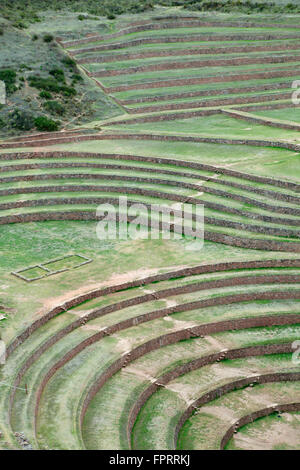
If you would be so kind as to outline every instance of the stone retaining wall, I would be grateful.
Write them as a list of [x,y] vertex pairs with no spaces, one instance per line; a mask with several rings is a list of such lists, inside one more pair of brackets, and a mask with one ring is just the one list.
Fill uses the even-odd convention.
[[204,265],[176,270],[169,272],[155,275],[121,284],[98,289],[94,290],[73,298],[54,308],[44,315],[41,316],[14,339],[7,347],[7,357],[35,331],[57,315],[62,313],[73,307],[77,306],[85,301],[97,298],[117,292],[157,282],[208,273],[229,271],[245,269],[278,268],[295,268],[300,267],[300,259],[278,259],[276,260],[262,260],[237,262],[227,262],[209,265]]
[[[244,216],[256,220],[262,220],[266,222],[276,223],[299,226],[298,220],[264,215],[212,202],[196,198],[181,196],[176,194],[140,188],[96,185],[69,185],[67,186],[43,186],[19,188],[13,188],[0,191],[0,196],[8,195],[58,192],[79,192],[86,191],[114,193],[129,194],[139,195],[184,203],[205,205],[206,207],[217,211]],[[252,200],[252,206],[254,202],[258,207],[278,213],[283,214],[289,214],[296,216],[300,216],[300,209],[281,206],[273,206],[256,200]],[[4,204],[0,206],[3,210],[9,207]]]
[[[268,251],[300,252],[300,242],[279,241],[264,239],[258,239],[224,234],[220,232],[205,230],[204,235],[205,240],[232,246],[236,246],[249,249]],[[89,221],[98,220],[95,211],[81,211],[52,211],[48,212],[46,211],[33,213],[4,216],[0,218],[0,224],[36,222],[46,221],[73,220]],[[167,230],[171,232],[182,233],[182,226],[179,224],[171,224],[171,227],[159,224],[159,230]],[[189,227],[185,227],[185,236],[190,236],[194,238],[195,234],[193,228]],[[135,218],[128,218],[128,223],[137,223]],[[293,232],[293,238],[298,238],[298,232]],[[148,227],[148,219],[146,216],[144,225]],[[228,226],[238,225],[233,223],[227,222]],[[275,235],[270,228],[267,232]],[[252,230],[250,225],[248,231],[256,231],[258,229]],[[226,225],[220,221],[218,225]],[[115,221],[119,222],[118,215]],[[246,228],[246,224],[242,225]],[[285,233],[283,229],[281,233]],[[276,234],[278,237],[278,230]]]
[[133,52],[118,54],[86,57],[80,58],[75,61],[79,64],[96,63],[104,63],[128,60],[143,59],[155,57],[185,56],[205,54],[221,54],[225,55],[233,53],[272,52],[294,50],[300,49],[300,43],[289,43],[287,44],[281,44],[269,46],[246,46],[212,47],[208,48],[203,46],[189,49],[170,49],[154,50],[139,52]]
[[[28,368],[48,349],[71,332],[87,323],[87,322],[106,315],[135,305],[139,305],[153,300],[153,293],[144,295],[118,302],[109,306],[94,310],[83,317],[76,320],[56,333],[47,340],[38,348],[30,356],[22,365],[15,378],[13,391],[10,397],[11,407],[14,399],[15,392]],[[184,293],[189,293],[203,290],[240,285],[264,284],[281,282],[286,283],[300,282],[297,276],[272,275],[270,276],[246,276],[234,279],[223,279],[215,281],[211,281],[161,290],[155,293],[155,298],[159,299]],[[93,336],[93,342],[98,341],[104,337],[139,324],[145,322],[176,312],[169,308],[155,311],[150,313],[138,316],[118,323],[109,327],[104,328],[102,332]],[[233,296],[227,296],[226,299],[230,301],[236,301],[241,297]],[[201,301],[197,302],[201,308],[207,307],[206,301]],[[86,340],[81,344],[86,348]],[[211,305],[215,305],[214,300]]]
[[75,130],[53,132],[52,131],[49,135],[49,132],[38,133],[36,134],[31,134],[19,136],[10,137],[8,140],[16,141],[31,140],[40,140],[44,138],[48,140],[50,134],[52,138],[53,137],[59,137],[72,136],[77,134],[81,134],[85,133],[90,132],[89,129],[77,129]]
[[290,403],[286,404],[279,404],[275,406],[267,407],[263,409],[256,411],[243,417],[239,420],[232,426],[228,429],[226,433],[221,440],[220,449],[223,450],[237,429],[256,420],[257,419],[268,416],[271,414],[276,413],[290,412],[291,413],[300,411],[300,403]]
[[[168,135],[144,133],[130,134],[124,133],[109,133],[105,134],[101,134],[85,136],[81,136],[77,138],[69,140],[63,139],[49,139],[49,141],[45,141],[45,145],[68,142],[91,140],[148,140],[159,141],[182,142],[209,143],[231,145],[247,145],[261,147],[271,147],[287,149],[298,153],[300,150],[300,145],[287,142],[261,140],[239,139],[214,138],[206,137],[183,136],[175,135]],[[30,143],[31,146],[39,146],[41,142]],[[19,146],[29,146],[28,142],[24,142]],[[7,148],[6,144],[3,145],[0,148]],[[12,144],[10,148],[14,148]]]
[[[151,36],[114,43],[104,44],[71,50],[72,54],[76,54],[97,51],[101,51],[114,50],[148,44],[170,43],[193,42],[210,42],[239,41],[243,40],[248,41],[256,41],[260,40],[264,41],[275,40],[300,40],[300,34],[232,34],[234,35],[226,34],[225,35],[219,34],[209,34],[201,33],[199,34],[171,36]],[[91,38],[88,38],[87,43],[92,43]],[[74,41],[72,46],[77,45]]]
[[[102,124],[103,127],[107,126],[111,127],[117,125],[135,124],[149,122],[156,122],[167,121],[197,117],[207,116],[221,114],[221,110],[217,109],[207,110],[188,111],[172,113],[142,116],[128,120],[122,119],[124,120],[118,120]],[[129,109],[126,110],[129,111]]]
[[286,82],[270,83],[255,86],[239,87],[233,87],[225,89],[213,89],[190,91],[179,93],[166,94],[162,94],[140,97],[142,98],[122,99],[115,98],[118,103],[122,105],[134,104],[150,102],[150,103],[159,101],[160,102],[178,99],[194,97],[214,96],[220,94],[225,95],[243,93],[248,93],[260,91],[273,90],[277,90],[291,87],[291,81]]
[[[244,222],[238,222],[226,219],[213,217],[204,216],[204,224],[235,229],[240,231],[244,231],[279,237],[300,238],[300,231],[291,229],[277,228],[266,226],[251,224]],[[53,205],[70,205],[79,204],[77,205],[108,203],[114,203],[118,207],[119,202],[117,199],[107,198],[92,198],[80,197],[78,198],[62,198],[22,201],[0,204],[0,209],[5,210],[28,207],[37,207],[42,206],[47,207]],[[22,217],[23,222],[28,219],[29,216],[34,218],[37,214],[38,219],[43,216],[44,212],[39,213],[21,214],[0,217],[0,224],[13,223],[20,223],[20,217]],[[175,217],[182,218],[181,212],[173,210]],[[282,219],[280,218],[273,218],[273,222],[281,223]],[[196,215],[190,212],[191,220],[196,221]],[[128,208],[132,204],[136,204],[136,201],[128,201]],[[153,211],[150,204],[144,204],[144,206]],[[294,224],[299,228],[300,223],[294,220]],[[145,224],[147,227],[147,219],[145,219]],[[167,213],[169,208],[164,208]],[[66,217],[68,217],[68,211],[66,211]],[[187,235],[186,229],[185,227],[185,235]],[[188,217],[186,213],[184,217]],[[167,230],[170,227],[166,226]]]
[[[280,187],[289,189],[296,192],[300,192],[300,185],[296,183],[288,181],[280,180],[273,178],[249,174],[238,171],[211,165],[190,161],[184,161],[175,159],[136,155],[126,154],[113,154],[90,152],[53,151],[55,152],[28,152],[0,154],[0,160],[12,160],[54,158],[106,158],[121,161],[125,160],[141,162],[146,162],[158,164],[158,165],[163,164],[199,170],[209,171],[213,173],[222,174],[237,178]],[[2,194],[10,194],[8,193],[1,193]]]
[[104,41],[108,39],[116,38],[124,35],[138,32],[180,28],[209,27],[238,27],[249,28],[253,27],[258,28],[294,28],[296,29],[300,27],[296,25],[267,24],[263,24],[235,23],[204,22],[194,17],[189,19],[180,19],[175,22],[159,23],[138,22],[116,32],[104,35],[98,35],[96,34],[82,39],[66,41],[60,41],[63,47],[68,47],[80,44],[85,44],[93,41]]
[[249,116],[242,114],[235,110],[229,110],[225,109],[227,110],[222,110],[222,113],[231,117],[245,121],[262,125],[267,125],[273,127],[293,130],[300,131],[300,124],[296,124],[282,123],[274,121],[271,120],[266,117],[259,117]]
[[[209,177],[201,175],[195,173],[174,171],[175,170],[168,170],[163,168],[145,167],[141,166],[125,165],[114,164],[104,163],[96,163],[86,162],[62,162],[40,163],[17,164],[4,166],[0,166],[0,173],[38,169],[61,168],[97,168],[102,169],[121,170],[142,172],[147,173],[164,174],[196,179],[205,181],[209,180]],[[97,157],[97,154],[94,156]]]
[[293,105],[291,101],[289,103],[285,102],[286,103],[277,103],[262,105],[245,105],[239,106],[238,110],[253,111],[259,111],[277,109],[288,109],[296,107]]
[[[297,319],[292,319],[292,315],[279,315],[272,318],[270,316],[246,318],[202,325],[173,332],[153,339],[141,345],[126,353],[107,368],[95,381],[88,391],[82,405],[80,418],[81,426],[86,412],[91,401],[107,381],[117,372],[130,363],[150,352],[158,349],[162,347],[195,337],[203,336],[229,330],[239,330],[249,328],[253,328],[269,326],[293,324],[288,321],[299,321],[299,314]],[[37,418],[40,396],[47,383],[57,370],[55,365],[46,375],[40,386],[37,399],[36,416]],[[67,362],[78,353],[80,349],[80,345],[73,349],[73,354],[69,353],[68,357],[60,362],[60,367]],[[92,337],[88,339],[92,342]],[[79,350],[75,351],[76,348]]]
[[[207,365],[212,364],[225,358],[232,360],[240,358],[247,358],[256,356],[291,353],[294,351],[290,342],[280,344],[272,344],[253,346],[218,352],[196,359],[175,368],[159,377],[140,394],[130,411],[127,423],[127,437],[130,448],[132,430],[138,415],[141,409],[155,392],[162,386],[166,385],[177,378],[192,371],[196,370]],[[282,374],[273,374],[265,376],[250,377],[233,382],[227,384],[209,392],[193,402],[185,411],[180,418],[176,426],[174,434],[174,448],[177,449],[177,442],[179,433],[183,425],[192,414],[195,409],[237,387],[241,388],[249,383],[260,381],[265,384],[264,380],[271,381],[282,377]],[[300,380],[300,372],[295,375],[290,376],[294,379]]]
[[[300,380],[300,372],[290,372],[285,373],[281,372],[282,373],[272,373],[247,377],[242,379],[231,382],[212,390],[193,402],[185,411],[180,418],[175,429],[174,438],[175,449],[177,446],[177,442],[180,430],[184,424],[190,417],[196,409],[228,393],[237,389],[241,389],[253,383],[261,384],[277,382],[298,381]],[[242,348],[239,350],[235,350],[233,355],[230,350],[226,354],[226,358],[250,357],[253,355],[264,355],[264,348],[268,349],[268,347],[261,346],[257,348],[257,354],[255,353],[256,347],[249,348],[251,352],[246,356]],[[291,344],[279,344],[271,345],[270,351],[274,351],[266,354],[277,354],[293,352]],[[236,426],[235,422],[234,429]]]
[[286,70],[270,69],[267,71],[261,71],[258,69],[254,70],[250,73],[230,74],[220,74],[216,76],[200,77],[176,79],[165,79],[153,81],[110,86],[105,88],[106,93],[112,93],[132,90],[147,89],[184,86],[191,85],[215,83],[221,83],[243,81],[249,80],[281,78],[290,76],[294,77],[299,74],[299,70],[296,66],[290,67],[289,66],[284,69]]
[[223,67],[238,66],[256,64],[263,64],[267,63],[278,64],[300,61],[300,55],[288,55],[286,56],[277,56],[251,57],[240,57],[229,59],[212,59],[204,60],[206,59],[199,60],[172,62],[167,61],[160,63],[129,67],[130,68],[124,68],[108,70],[103,70],[92,72],[88,72],[88,76],[97,78],[100,77],[109,77],[134,74],[139,73],[163,71],[182,69],[208,67]]
[[291,92],[280,93],[264,94],[252,96],[237,97],[233,97],[222,99],[212,99],[200,101],[171,103],[149,106],[140,107],[136,108],[131,108],[125,107],[124,109],[130,114],[137,114],[151,112],[158,112],[170,110],[188,109],[205,107],[222,106],[231,105],[252,103],[267,102],[271,101],[272,102],[280,100],[286,100],[291,98]]
[[[70,179],[74,179],[120,181],[125,181],[131,183],[142,183],[154,185],[172,186],[199,191],[199,185],[194,183],[156,178],[110,174],[76,173],[48,173],[40,174],[20,175],[5,177],[0,177],[0,182],[4,183],[26,181],[41,181]],[[256,189],[250,186],[240,184],[235,182],[219,180],[215,182],[222,185],[240,189],[262,195],[274,199],[287,202],[293,204],[299,204],[300,197],[275,191],[258,188]],[[244,202],[271,210],[275,209],[276,213],[277,207],[240,194],[233,193],[212,187],[202,185],[200,189],[204,192],[222,197],[226,197],[237,201]],[[0,195],[16,194],[23,188],[13,188],[0,191]],[[286,207],[283,210],[292,212],[292,214],[296,214],[298,209]],[[185,195],[186,202],[189,202],[193,199]],[[214,178],[209,178],[209,181],[214,181]],[[204,180],[201,177],[199,179]]]

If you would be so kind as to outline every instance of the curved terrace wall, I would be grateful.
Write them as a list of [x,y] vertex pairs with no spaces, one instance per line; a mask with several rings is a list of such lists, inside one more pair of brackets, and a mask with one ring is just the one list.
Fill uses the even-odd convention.
[[[109,133],[105,134],[101,134],[81,136],[74,138],[61,138],[38,141],[30,141],[18,143],[5,144],[1,144],[0,148],[7,148],[30,147],[40,146],[44,144],[46,146],[69,142],[74,142],[94,140],[148,140],[159,141],[182,142],[211,143],[233,145],[245,145],[261,147],[273,147],[282,148],[299,152],[300,150],[300,145],[281,141],[254,140],[246,139],[236,139],[216,138],[204,137],[184,136],[174,135],[148,134],[144,133],[144,134]],[[119,124],[124,123],[120,121],[117,123]],[[124,122],[128,124],[128,120]]]
[[[204,205],[208,208],[218,211],[237,215],[255,220],[260,220],[266,222],[285,225],[300,226],[300,221],[281,217],[262,215],[253,211],[249,212],[245,210],[228,207],[223,205],[205,201],[194,198],[187,198],[180,196],[175,196],[171,193],[147,190],[140,188],[135,189],[130,187],[122,187],[122,193],[141,195],[152,198],[153,197],[165,200],[175,200],[183,203],[187,203]],[[77,197],[73,198],[69,197],[53,198],[46,198],[0,203],[0,210],[4,210],[28,207],[36,207],[41,206],[75,204],[110,203],[118,205],[120,200],[112,197],[104,197]],[[0,196],[16,194],[27,194],[55,192],[76,192],[89,191],[98,192],[102,189],[107,192],[119,192],[117,187],[112,187],[72,185],[73,186],[61,187],[46,186],[41,187],[21,188],[14,190],[0,191]],[[139,201],[133,200],[128,200],[128,204],[135,204]],[[295,209],[294,215],[300,215],[300,210]],[[144,203],[145,206],[150,209],[150,204]]]
[[286,404],[281,404],[275,405],[258,410],[241,418],[233,425],[228,429],[226,433],[221,440],[220,449],[223,450],[229,441],[232,437],[235,431],[243,426],[263,417],[269,416],[270,414],[282,412],[295,412],[300,411],[300,403],[290,403]]
[[227,262],[210,265],[202,265],[190,268],[185,268],[151,276],[133,281],[94,290],[72,298],[62,304],[55,307],[42,316],[27,327],[7,346],[7,357],[9,357],[17,347],[25,341],[35,331],[57,315],[88,300],[94,299],[106,295],[151,283],[184,277],[208,273],[217,272],[231,271],[239,269],[247,269],[300,267],[300,259],[279,259],[277,260],[261,260],[236,262]]
[[215,83],[221,83],[250,80],[280,78],[292,76],[293,77],[299,75],[299,69],[294,66],[292,67],[288,66],[283,70],[279,70],[275,68],[274,69],[263,72],[257,69],[250,73],[228,74],[220,74],[216,76],[183,78],[184,79],[167,79],[145,82],[135,83],[123,85],[118,85],[107,87],[103,87],[107,93],[111,93],[142,89],[142,90],[147,89],[184,86],[191,85]]
[[61,151],[47,152],[32,152],[4,153],[0,153],[0,160],[20,160],[25,159],[62,158],[106,158],[118,160],[129,160],[143,162],[155,163],[159,165],[163,163],[164,164],[192,169],[209,171],[213,173],[222,174],[238,178],[271,185],[289,189],[296,192],[300,192],[300,184],[292,182],[269,177],[254,175],[216,166],[190,161],[186,161],[161,157],[146,156],[116,153],[112,154],[91,152],[79,152]]
[[283,63],[296,62],[300,60],[300,56],[286,55],[288,56],[271,56],[248,58],[250,57],[241,57],[229,59],[201,60],[184,61],[174,62],[165,62],[117,69],[96,71],[94,72],[88,72],[88,75],[92,77],[108,77],[133,74],[147,72],[165,71],[170,70],[205,67],[218,67],[237,66],[254,64],[275,63]]
[[204,22],[195,18],[191,19],[179,19],[175,22],[157,23],[140,22],[133,24],[114,33],[102,35],[94,35],[76,40],[64,41],[59,41],[63,47],[68,47],[80,44],[85,44],[91,42],[92,40],[97,41],[104,41],[108,39],[116,38],[124,35],[139,32],[155,30],[173,29],[178,28],[211,27],[231,27],[248,28],[252,27],[259,28],[268,28],[266,27],[275,28],[299,28],[299,25],[293,25],[269,24],[230,23],[210,22]]
[[262,125],[266,125],[278,128],[289,129],[300,131],[300,124],[296,124],[282,123],[274,121],[273,120],[266,117],[253,116],[249,116],[242,114],[240,114],[238,110],[234,110],[225,109],[221,110],[221,112],[226,115],[228,115],[236,119],[237,119]]
[[[231,269],[241,269],[271,267],[286,267],[299,266],[300,260],[272,260],[270,261],[261,261],[222,263],[215,265],[199,266],[148,277],[143,279],[101,289],[78,296],[53,309],[45,315],[34,322],[9,345],[7,352],[7,357],[36,330],[56,315],[84,301],[111,293],[153,282],[161,281],[186,275],[191,276],[201,273],[227,271]],[[88,314],[88,318],[80,318],[57,333],[48,340],[29,357],[18,372],[15,381],[15,386],[17,386],[28,368],[33,364],[42,353],[63,337],[79,326],[84,325],[87,321],[127,306],[140,303],[144,301],[152,300],[152,294],[119,302],[115,305],[96,310]],[[174,307],[152,312],[132,319],[126,320],[103,330],[79,344],[63,358],[63,362],[70,359],[81,350],[105,336],[138,324],[142,322],[147,321],[176,312],[179,307]],[[194,308],[204,308],[210,305],[219,305],[244,301],[270,298],[274,299],[291,298],[297,297],[297,291],[292,292],[270,292],[259,294],[243,294],[236,296],[227,296],[223,298],[194,302],[180,306],[180,311],[190,310]],[[274,325],[293,324],[299,322],[299,315],[278,315],[248,319],[237,320],[199,326],[201,332],[224,331],[219,329],[221,324],[235,328],[241,323],[246,327],[266,325]],[[161,291],[161,295],[165,296],[168,291],[171,296],[180,289],[185,292],[195,290],[195,286],[184,286],[182,287]],[[223,281],[210,281],[210,287],[214,288],[221,285]],[[271,276],[272,279],[289,281],[286,276]],[[268,281],[268,276],[258,279],[263,283]],[[11,397],[11,405],[16,391],[14,387]],[[247,275],[244,280],[254,282]],[[51,369],[53,373],[58,369],[57,365]],[[232,280],[225,280],[225,283],[231,284]],[[193,327],[192,336],[196,333]]]
[[[261,384],[279,382],[296,381],[300,380],[300,372],[290,372],[286,373],[283,372],[279,373],[272,373],[247,377],[221,386],[205,394],[195,401],[188,407],[180,418],[175,429],[175,436],[174,440],[176,449],[178,436],[181,429],[184,424],[190,417],[196,409],[234,390],[243,388],[252,383]],[[221,449],[224,448],[223,443],[229,434],[228,430],[221,442]],[[274,345],[277,350],[274,354],[281,353],[280,345]],[[233,430],[233,434],[237,427],[237,423],[244,421],[239,420],[232,426]],[[247,416],[256,416],[257,411]],[[290,344],[290,350],[293,351]],[[239,357],[247,357],[245,356],[236,356]],[[275,411],[279,408],[275,407]]]
[[[218,217],[212,217],[204,216],[204,224],[236,229],[237,230],[258,233],[279,237],[300,238],[300,231],[291,229],[277,228],[266,226],[250,224],[245,222],[238,222],[225,219]],[[97,204],[105,202],[114,203],[118,208],[119,202],[117,199],[107,198],[67,198],[45,199],[30,201],[19,201],[17,202],[0,204],[0,209],[4,210],[28,207],[38,207],[42,206],[47,207],[51,205],[71,205],[78,204],[82,205],[89,204]],[[179,211],[173,210],[174,216],[181,218],[183,214]],[[158,210],[152,209],[152,212],[159,212],[163,211],[168,213],[168,208],[162,208]],[[5,224],[7,219],[5,215],[0,218],[0,224]],[[8,217],[13,217],[12,221],[15,221],[14,217],[25,216],[29,214],[16,214]],[[196,215],[191,212],[190,214],[190,220],[197,221]],[[128,201],[128,208],[132,204],[136,204],[136,201]],[[281,222],[281,218],[273,218],[273,221]],[[149,209],[151,209],[151,204],[145,204],[143,205]],[[299,226],[300,222],[295,221],[293,225]],[[144,223],[147,227],[147,218]],[[188,235],[186,228],[185,230],[185,235]],[[168,224],[165,228],[169,229]],[[34,215],[37,213],[32,213],[30,214]],[[176,227],[174,224],[174,232]],[[187,218],[188,214],[185,215]]]
[[[210,42],[238,41],[242,40],[251,41],[264,40],[262,41],[275,40],[294,40],[292,39],[300,40],[300,34],[230,34],[212,34],[200,33],[200,34],[168,36],[151,36],[140,38],[114,43],[104,44],[71,50],[70,53],[75,54],[96,51],[102,51],[113,50],[147,44],[172,43],[187,42],[197,42],[201,41],[206,42]],[[88,38],[87,43],[92,43],[91,38]],[[94,38],[94,42],[98,40]],[[72,45],[76,45],[74,42]]]
[[[231,246],[236,246],[250,249],[267,251],[300,252],[300,243],[281,241],[277,241],[265,239],[259,239],[237,236],[233,236],[221,233],[204,230],[204,239],[206,240]],[[94,211],[81,211],[48,211],[33,213],[4,216],[0,218],[0,224],[35,222],[55,220],[55,221],[62,220],[98,220],[98,219]],[[182,233],[182,225],[171,224],[171,227],[165,227],[161,222],[159,225],[159,230],[163,230],[167,228],[170,232]],[[192,228],[186,227],[185,230],[185,236],[190,236],[195,237],[195,234]],[[148,218],[145,218],[144,221],[140,221],[139,223],[148,226]],[[132,218],[128,218],[128,222],[133,223],[138,223],[134,217]],[[119,222],[118,216],[116,221]]]
[[[131,52],[119,54],[85,57],[79,58],[75,61],[79,64],[96,63],[104,63],[128,60],[142,59],[156,57],[185,56],[205,54],[223,54],[255,52],[270,52],[294,50],[300,48],[300,43],[282,44],[268,46],[240,46],[218,47],[215,46],[210,48],[204,46],[187,49],[170,49],[154,50],[139,52]],[[76,56],[78,54],[72,54],[73,50],[69,51],[72,55]]]
[[[174,103],[164,104],[149,106],[135,108],[131,108],[125,107],[126,111],[130,114],[135,114],[151,112],[157,112],[169,110],[187,109],[205,107],[220,106],[240,104],[255,103],[272,101],[272,102],[291,98],[291,92],[286,92],[284,93],[274,93],[270,94],[262,95],[239,97],[234,97],[222,99],[211,99],[207,100],[190,102]],[[264,122],[265,126],[268,122]],[[299,126],[292,126],[295,127],[300,128]]]
[[[199,326],[169,333],[153,339],[135,348],[129,352],[124,354],[121,358],[117,360],[102,373],[95,381],[87,393],[82,406],[80,420],[82,425],[84,417],[90,402],[108,380],[117,372],[130,363],[150,352],[171,344],[194,337],[204,336],[223,331],[244,329],[262,326],[274,326],[273,320],[277,324],[287,320],[286,315],[284,320],[284,315],[279,315],[276,320],[270,316],[264,317],[255,317],[244,319],[232,320]],[[41,384],[38,394],[36,413],[38,412],[38,404],[43,390],[50,379],[58,369],[54,368],[48,372]],[[60,367],[70,360],[70,355],[66,361],[63,358],[60,363]],[[219,352],[218,359],[220,354]]]
[[[207,289],[211,289],[241,285],[249,285],[275,283],[279,282],[286,283],[300,283],[297,276],[276,276],[263,276],[255,277],[245,276],[238,279],[224,279],[216,281],[211,281],[185,286],[171,288],[156,292],[155,294],[148,294],[121,301],[99,309],[94,310],[83,317],[76,320],[53,335],[32,353],[22,365],[15,378],[13,390],[10,397],[11,407],[14,399],[16,390],[26,372],[41,355],[48,349],[60,340],[76,329],[87,323],[87,322],[106,315],[132,306],[137,305],[157,299],[168,297],[185,293],[191,293]],[[137,316],[106,328],[100,334],[92,337],[97,341],[106,336],[155,318],[159,318],[166,313],[166,308],[162,311],[158,310],[144,315]],[[228,296],[225,299],[236,300],[238,297]],[[168,314],[175,313],[168,310]],[[203,300],[200,307],[203,308]],[[84,346],[87,343],[83,342]]]
[[[161,387],[166,385],[177,378],[207,365],[226,359],[234,360],[240,358],[247,358],[257,356],[292,353],[294,351],[291,343],[281,343],[277,344],[259,345],[222,351],[201,357],[174,368],[170,371],[160,376],[139,395],[129,413],[127,424],[127,435],[129,446],[131,443],[131,435],[136,420],[142,408],[153,394]],[[195,409],[232,390],[236,387],[242,388],[250,383],[258,382],[265,383],[264,380],[271,381],[277,381],[277,379],[283,377],[282,373],[273,373],[266,375],[260,375],[248,377],[227,384],[210,391],[193,402],[184,412],[181,416],[175,428],[174,437],[174,447],[176,450],[179,432],[186,421],[193,413]],[[300,380],[300,373],[291,374],[287,374],[294,380]]]
[[[13,188],[0,191],[0,196],[8,195],[59,192],[76,192],[85,191],[115,193],[140,195],[148,197],[161,198],[159,199],[195,204],[203,204],[207,207],[214,210],[243,216],[257,220],[262,220],[266,222],[286,224],[298,226],[299,224],[297,220],[271,216],[261,216],[261,214],[254,212],[249,212],[220,204],[205,201],[205,200],[182,196],[172,193],[163,192],[136,187],[126,187],[95,185],[78,185],[54,186],[44,186],[17,188]],[[300,209],[281,206],[270,205],[251,199],[253,205],[254,202],[258,207],[281,214],[289,214],[296,216],[300,216]]]
[[[86,173],[79,173],[51,173],[33,174],[9,176],[0,177],[0,182],[4,183],[24,181],[36,181],[79,178],[86,179],[112,180],[162,185],[173,186],[179,186],[188,189],[199,190],[199,185],[194,183],[141,176],[132,176],[112,174]],[[182,174],[168,170],[162,170],[161,174],[169,174],[178,176],[182,176],[199,179],[205,181],[201,187],[201,191],[211,193],[216,195],[225,196],[237,200],[247,201],[256,205],[256,200],[250,199],[242,195],[233,194],[223,190],[205,186],[205,182],[213,182],[222,186],[227,186],[258,194],[274,199],[295,204],[300,204],[300,197],[293,195],[280,192],[273,190],[258,188],[236,182],[218,179],[214,177],[208,177],[186,174]],[[109,163],[107,166],[95,163],[83,163],[82,165],[78,164],[78,168],[109,168]],[[132,167],[132,171],[143,171],[143,168]],[[72,168],[76,165],[66,164],[66,168],[70,167]],[[61,168],[61,166],[56,167],[56,163],[54,163],[52,168]],[[124,169],[129,169],[130,167],[124,165]],[[47,166],[51,169],[51,163]],[[7,171],[4,166],[4,173]]]
[[221,93],[225,95],[232,94],[243,93],[249,93],[259,91],[272,90],[276,90],[284,88],[289,88],[291,85],[290,80],[285,82],[277,83],[269,83],[261,85],[241,87],[233,87],[225,89],[210,89],[204,90],[188,91],[180,93],[164,94],[153,95],[149,96],[145,96],[138,98],[125,99],[121,99],[115,98],[118,103],[122,105],[134,104],[150,102],[150,103],[160,101],[166,101],[185,98],[202,96],[211,96],[218,95]]

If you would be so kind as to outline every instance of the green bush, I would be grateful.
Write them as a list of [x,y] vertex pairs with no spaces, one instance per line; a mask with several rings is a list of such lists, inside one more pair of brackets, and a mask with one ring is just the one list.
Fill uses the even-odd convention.
[[44,108],[48,111],[53,114],[63,115],[65,112],[65,108],[62,104],[57,101],[53,100],[54,101],[46,101],[44,104]]
[[58,93],[60,92],[60,86],[55,79],[51,78],[44,78],[37,76],[31,76],[28,78],[29,84],[30,86],[41,90],[50,91]]
[[17,129],[20,130],[26,131],[32,129],[34,126],[34,118],[31,113],[29,113],[26,111],[16,108],[10,115],[10,122],[12,127]]
[[12,69],[2,69],[4,70],[0,70],[0,80],[1,80],[5,83],[6,89],[6,93],[9,95],[15,92],[17,89],[16,84],[15,86],[16,80],[16,72]]
[[70,69],[71,69],[71,70],[76,68],[76,63],[74,59],[73,61],[73,59],[69,57],[66,57],[62,59],[62,63]]
[[53,76],[56,80],[61,82],[65,82],[65,77],[64,72],[63,70],[58,68],[53,68],[55,69],[50,70],[49,74]]
[[42,98],[47,99],[51,99],[52,97],[51,93],[47,91],[41,91],[39,95]]
[[3,35],[4,33],[3,29],[1,27],[0,29],[0,35]]
[[33,42],[34,41],[38,39],[38,35],[36,34],[35,33],[32,37]]
[[48,34],[44,36],[43,39],[44,42],[49,43],[53,41],[53,36],[49,34]]
[[53,132],[51,131],[56,131],[59,129],[59,125],[60,125],[59,121],[55,121],[44,116],[40,116],[36,118],[35,117],[34,123],[37,129],[41,131],[48,131]]
[[6,126],[6,122],[1,118],[0,119],[0,129],[1,129]]
[[23,21],[17,21],[13,23],[13,26],[20,29],[24,29],[28,27]]
[[66,96],[75,96],[77,93],[75,88],[73,87],[65,86],[61,86],[63,87],[60,87],[61,92]]
[[32,70],[32,68],[26,64],[21,64],[19,67],[20,72],[21,71],[26,70]]
[[78,20],[82,21],[88,18],[86,16],[81,14],[82,15],[78,15],[78,18],[77,16]]
[[65,85],[62,85],[56,81],[53,77],[45,78],[38,76],[31,76],[28,78],[29,84],[30,86],[38,89],[41,90],[50,92],[61,93],[65,96],[69,97],[71,96],[75,96],[77,93],[76,88]]
[[74,74],[71,76],[71,80],[72,79],[74,83],[81,81],[83,81],[83,79],[81,75],[79,74]]

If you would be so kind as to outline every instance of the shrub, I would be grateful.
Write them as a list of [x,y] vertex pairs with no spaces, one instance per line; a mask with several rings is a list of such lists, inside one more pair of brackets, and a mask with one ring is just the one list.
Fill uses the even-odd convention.
[[50,91],[59,93],[61,88],[60,86],[55,79],[51,78],[44,78],[37,76],[30,76],[28,79],[30,86],[41,90]]
[[34,123],[37,129],[41,131],[56,131],[59,129],[59,125],[60,125],[59,121],[55,121],[44,116],[40,116],[36,118],[35,117]]
[[84,15],[80,14],[79,16],[78,14],[78,18],[77,16],[78,20],[82,21],[88,18]]
[[66,57],[62,59],[62,63],[70,69],[72,69],[76,68],[76,63],[74,59],[73,61],[73,59],[69,57]]
[[63,70],[58,68],[53,68],[55,69],[50,70],[49,74],[53,76],[57,81],[65,82],[65,77],[64,72]]
[[75,88],[73,87],[65,86],[64,86],[60,87],[60,88],[62,92],[65,96],[75,96],[77,93]]
[[26,64],[21,64],[19,67],[20,72],[21,71],[26,70],[32,70],[32,68]]
[[44,108],[50,112],[51,113],[55,114],[62,115],[65,113],[65,109],[63,105],[57,101],[53,100],[54,101],[46,101],[44,104]]
[[71,77],[71,78],[73,81],[74,82],[83,81],[83,79],[81,75],[79,74],[73,74]]
[[0,70],[0,80],[1,80],[5,83],[6,89],[6,91],[8,95],[14,93],[17,89],[16,85],[15,87],[16,79],[16,73],[14,70],[10,69],[2,69],[4,70]]
[[52,98],[52,96],[50,92],[46,91],[41,91],[39,95],[41,98],[50,99]]
[[36,34],[35,33],[32,37],[33,42],[34,41],[38,39],[38,35]]
[[23,130],[26,131],[32,129],[34,126],[34,120],[33,115],[23,110],[17,108],[11,113],[10,118],[11,126],[19,130]]
[[6,122],[1,118],[0,119],[0,129],[1,129],[6,126]]
[[44,42],[49,43],[53,41],[53,36],[49,34],[48,34],[44,36],[43,39]]
[[13,26],[20,29],[24,29],[28,27],[23,21],[17,21],[13,23]]
[[0,35],[3,35],[4,33],[2,28],[0,28]]
[[38,89],[41,90],[50,92],[61,93],[66,96],[73,96],[77,94],[76,89],[72,87],[66,85],[62,85],[58,83],[53,77],[45,78],[37,76],[31,76],[28,78],[29,84],[30,86]]

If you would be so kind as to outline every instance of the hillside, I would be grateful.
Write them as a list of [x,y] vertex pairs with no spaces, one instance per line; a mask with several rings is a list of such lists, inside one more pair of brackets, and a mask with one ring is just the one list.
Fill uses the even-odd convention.
[[[16,449],[99,450],[295,450],[300,448],[300,374],[298,352],[300,333],[300,195],[300,108],[295,99],[300,68],[300,2],[223,2],[127,2],[85,2],[73,2],[67,11],[58,0],[51,11],[43,9],[42,0],[13,11],[4,4],[1,23],[0,78],[6,82],[7,103],[0,108],[0,333],[7,350],[0,371],[0,450]],[[118,229],[101,239],[99,222],[106,210]],[[204,207],[203,230],[199,233],[196,210]],[[156,230],[149,232],[149,209]],[[120,205],[125,196],[128,207]],[[172,214],[168,224],[164,214]],[[178,230],[184,221],[185,232]],[[189,214],[185,220],[181,208]]]

